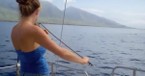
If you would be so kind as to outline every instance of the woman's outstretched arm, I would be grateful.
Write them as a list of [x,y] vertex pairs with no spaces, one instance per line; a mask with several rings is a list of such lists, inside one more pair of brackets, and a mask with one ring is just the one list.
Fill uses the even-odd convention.
[[46,48],[55,54],[66,60],[71,61],[77,63],[83,64],[87,64],[89,62],[89,58],[88,57],[84,57],[82,58],[76,55],[76,54],[69,50],[61,47],[54,42],[40,27],[34,26],[35,27],[31,30],[33,30],[32,33],[32,37],[33,37],[35,42],[36,42],[42,46]]

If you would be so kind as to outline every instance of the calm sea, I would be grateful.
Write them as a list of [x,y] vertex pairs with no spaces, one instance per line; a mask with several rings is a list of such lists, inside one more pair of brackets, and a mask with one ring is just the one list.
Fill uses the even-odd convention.
[[[74,69],[66,68],[60,66],[56,66],[55,68],[57,76],[84,76],[82,72],[87,70],[90,75],[91,76],[111,76],[112,69],[116,66],[123,66],[128,67],[137,68],[145,70],[145,30],[134,29],[116,28],[95,27],[85,26],[81,26],[65,25],[63,28],[62,40],[68,45],[72,48],[78,53],[83,56],[87,56],[90,57],[90,61],[94,64],[94,66],[82,65],[69,62],[65,61],[48,51],[46,55],[44,56],[46,57],[48,61],[67,66],[68,67],[76,68]],[[12,65],[16,63],[17,56],[11,42],[10,36],[12,27],[17,23],[13,22],[0,22],[0,67],[2,67],[8,65]],[[58,37],[60,38],[62,25],[59,25],[45,24],[46,27]],[[0,76],[15,76],[15,68],[9,68],[11,69],[6,69],[0,70]],[[132,76],[132,71],[128,70],[120,69],[116,71],[117,76]],[[52,36],[51,37],[52,39],[61,46],[67,48]],[[144,76],[145,74],[145,73],[137,72],[138,76]],[[75,69],[79,69],[84,71],[80,71]]]

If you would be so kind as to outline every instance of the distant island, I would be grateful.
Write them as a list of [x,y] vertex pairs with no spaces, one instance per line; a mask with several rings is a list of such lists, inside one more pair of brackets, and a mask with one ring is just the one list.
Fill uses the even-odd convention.
[[[105,27],[122,28],[127,28],[127,26],[120,24],[112,20],[107,19],[103,17],[98,16],[94,14],[88,12],[80,9],[78,8],[72,7],[68,7],[66,10],[65,20],[65,24],[68,25],[77,25],[88,26]],[[39,22],[45,23],[56,24],[62,24],[63,14],[64,11],[61,10],[54,5],[50,3],[47,1],[41,1],[42,9],[40,15]],[[1,0],[0,5],[0,21],[18,21],[19,17],[18,19],[19,14],[18,9],[18,4],[14,1],[16,0]]]

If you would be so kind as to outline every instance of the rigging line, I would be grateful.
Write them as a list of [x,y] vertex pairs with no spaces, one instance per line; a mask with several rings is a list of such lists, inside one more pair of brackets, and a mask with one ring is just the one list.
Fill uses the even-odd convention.
[[[54,37],[64,45],[69,49],[82,58],[83,57],[76,52],[69,46],[64,42],[61,40],[55,35],[50,31],[41,23],[38,24],[43,25],[41,26],[45,29]],[[95,66],[90,62],[88,62],[90,66]]]
[[[61,46],[62,43],[61,42],[63,35],[64,24],[66,11],[67,4],[67,0],[65,0],[64,9],[63,15],[62,24],[60,36],[60,40],[59,45]],[[57,58],[56,61],[58,61],[60,59],[56,57]],[[55,63],[58,64],[58,62]],[[56,68],[56,70],[57,70],[57,69]]]
[[60,44],[61,46],[61,41],[63,36],[63,32],[65,19],[66,13],[67,4],[67,0],[65,0],[64,10],[62,22],[61,34],[60,39]]

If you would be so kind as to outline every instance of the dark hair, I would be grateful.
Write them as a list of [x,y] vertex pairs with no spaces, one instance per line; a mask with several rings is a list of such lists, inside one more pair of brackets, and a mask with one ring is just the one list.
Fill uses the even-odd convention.
[[22,17],[27,17],[31,15],[34,11],[40,7],[40,3],[39,0],[16,0],[17,3],[19,3],[19,8],[21,16]]

